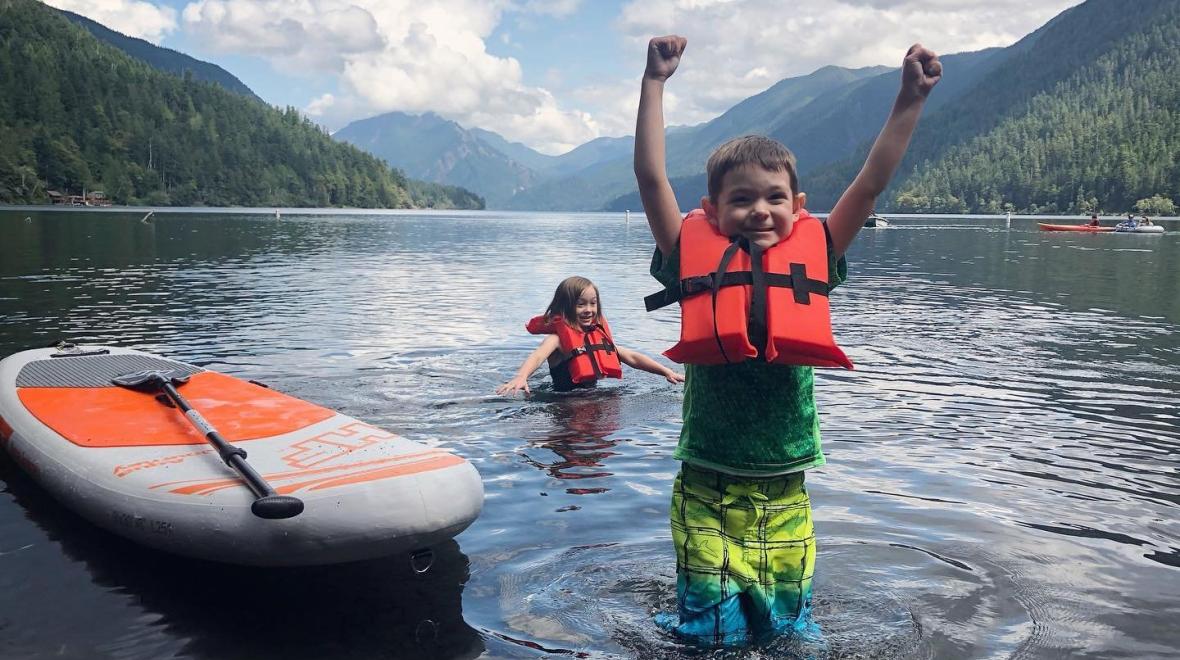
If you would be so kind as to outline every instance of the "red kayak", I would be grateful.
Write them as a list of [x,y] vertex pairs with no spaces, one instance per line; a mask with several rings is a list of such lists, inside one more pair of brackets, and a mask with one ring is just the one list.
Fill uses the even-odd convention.
[[1109,227],[1086,225],[1062,225],[1038,223],[1039,228],[1044,231],[1063,231],[1086,232],[1111,232],[1115,231],[1114,227]]

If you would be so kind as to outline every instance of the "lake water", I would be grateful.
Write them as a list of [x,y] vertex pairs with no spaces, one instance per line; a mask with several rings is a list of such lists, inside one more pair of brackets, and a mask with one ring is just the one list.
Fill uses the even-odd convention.
[[553,394],[542,367],[530,398],[493,395],[539,341],[522,330],[525,319],[542,312],[560,278],[577,273],[596,281],[619,344],[658,356],[679,334],[676,308],[644,314],[641,297],[659,287],[646,273],[653,243],[641,215],[580,214],[287,212],[281,217],[230,212],[156,213],[152,224],[140,223],[142,212],[0,211],[0,355],[65,339],[140,348],[253,379],[419,440],[448,447],[474,461],[488,493],[482,516],[454,542],[438,548],[435,568],[417,577],[403,556],[337,567],[271,570],[222,566],[172,557],[135,546],[88,524],[53,501],[6,458],[0,462],[0,658],[359,658],[700,657],[935,658],[1178,657],[1180,629],[1180,226],[1162,236],[1042,234],[1031,220],[903,218],[887,229],[864,230],[849,252],[850,280],[833,294],[834,326],[857,370],[818,372],[817,392],[829,465],[808,474],[819,542],[815,596],[824,643],[783,639],[756,649],[705,652],[680,645],[653,625],[652,613],[674,609],[674,561],[667,518],[682,392],[659,377],[635,371],[586,395]]

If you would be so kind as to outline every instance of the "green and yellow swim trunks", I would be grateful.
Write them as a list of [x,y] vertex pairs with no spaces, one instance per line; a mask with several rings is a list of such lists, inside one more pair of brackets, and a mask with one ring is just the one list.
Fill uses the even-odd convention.
[[663,620],[657,623],[690,641],[711,646],[745,644],[791,630],[810,630],[811,587],[815,557],[815,541],[810,502],[804,484],[804,472],[765,478],[740,477],[683,464],[673,488],[671,525],[677,560],[677,588],[679,621]]

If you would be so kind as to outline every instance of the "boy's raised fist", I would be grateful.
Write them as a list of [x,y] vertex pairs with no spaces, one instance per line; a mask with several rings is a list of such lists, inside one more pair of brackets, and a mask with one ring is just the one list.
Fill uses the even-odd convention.
[[942,66],[936,53],[919,44],[914,44],[908,51],[903,61],[903,77],[902,88],[921,98],[925,98],[940,79],[942,72]]
[[645,76],[661,80],[667,79],[675,72],[687,43],[687,39],[676,34],[653,38],[649,41],[646,72]]

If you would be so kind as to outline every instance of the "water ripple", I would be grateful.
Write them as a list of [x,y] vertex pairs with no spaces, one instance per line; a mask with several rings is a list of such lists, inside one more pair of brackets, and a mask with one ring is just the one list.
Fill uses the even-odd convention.
[[[653,244],[645,226],[607,214],[292,212],[279,221],[242,213],[160,213],[151,227],[129,213],[0,215],[0,345],[6,353],[63,338],[134,346],[250,378],[470,458],[483,475],[487,497],[484,515],[445,553],[439,574],[418,585],[385,564],[257,578],[227,567],[196,566],[122,544],[54,505],[7,461],[0,460],[0,589],[0,634],[16,656],[243,657],[277,648],[292,657],[679,657],[956,658],[1175,655],[1180,586],[1180,299],[1174,294],[1180,239],[1175,232],[1133,243],[1123,237],[1046,235],[1030,224],[904,219],[887,230],[864,232],[849,252],[851,279],[832,293],[834,325],[857,370],[818,372],[816,389],[829,464],[808,474],[819,538],[815,615],[823,640],[783,639],[751,650],[703,652],[660,632],[651,617],[676,607],[668,509],[681,404],[681,390],[651,375],[628,371],[625,379],[578,395],[556,393],[539,373],[528,398],[493,395],[537,344],[522,323],[543,310],[558,280],[577,273],[596,281],[619,344],[656,356],[679,335],[676,309],[644,314],[641,300],[659,286],[646,275]],[[359,602],[373,634],[359,640],[342,614]],[[219,597],[236,582],[264,593],[234,604]],[[167,587],[177,578],[217,615],[193,608],[193,594]]]

